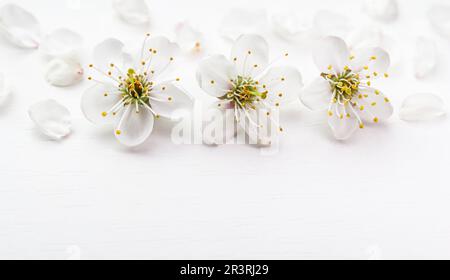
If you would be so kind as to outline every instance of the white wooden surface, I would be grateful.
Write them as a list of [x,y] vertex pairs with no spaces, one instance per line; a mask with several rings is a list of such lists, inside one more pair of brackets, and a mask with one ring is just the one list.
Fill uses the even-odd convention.
[[[396,116],[388,123],[359,132],[347,144],[334,141],[325,125],[320,124],[320,118],[298,104],[288,108],[283,117],[286,130],[278,153],[269,156],[250,146],[227,146],[212,148],[199,145],[177,146],[170,142],[171,124],[160,123],[151,139],[141,148],[131,150],[118,146],[110,130],[95,128],[83,118],[79,106],[80,97],[88,82],[64,90],[48,86],[42,76],[45,59],[38,52],[15,49],[0,41],[0,70],[7,72],[17,88],[9,105],[0,108],[0,259],[69,259],[186,259],[275,259],[346,258],[367,259],[390,258],[450,258],[450,191],[449,178],[450,134],[448,120],[417,124],[404,123]],[[449,103],[449,43],[435,35],[426,19],[427,8],[438,1],[401,0],[401,20],[384,28],[396,36],[405,59],[392,70],[392,79],[381,86],[398,108],[409,93],[428,92],[439,94]],[[291,9],[310,14],[323,7],[353,14],[362,19],[359,0],[325,1],[260,0],[256,1],[152,0],[150,4],[154,20],[150,32],[173,37],[173,26],[178,20],[189,19],[207,34],[210,42],[209,53],[228,53],[229,45],[220,39],[216,32],[220,19],[231,6],[264,7],[279,11]],[[109,36],[140,42],[146,28],[129,26],[114,17],[109,0],[81,1],[80,9],[75,8],[77,1],[39,0],[16,0],[19,4],[36,14],[46,31],[68,26],[85,36],[85,65],[92,46]],[[44,98],[53,98],[67,106],[73,114],[74,132],[69,138],[59,143],[49,141],[37,132],[27,115],[28,106]],[[436,38],[442,52],[439,73],[421,82],[414,78],[410,63],[414,40],[419,34]],[[268,36],[274,54],[290,50],[292,63],[302,71],[305,82],[309,82],[317,73],[308,53],[301,48],[285,44],[272,36]],[[178,70],[186,88],[197,97],[203,97],[194,80],[195,61]]]

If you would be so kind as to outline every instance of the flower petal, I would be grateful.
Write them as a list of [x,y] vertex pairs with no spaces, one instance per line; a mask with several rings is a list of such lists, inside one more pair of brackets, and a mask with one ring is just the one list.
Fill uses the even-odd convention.
[[436,68],[438,62],[437,51],[437,47],[436,42],[431,39],[423,38],[425,37],[421,37],[417,39],[414,59],[414,63],[415,75],[418,79],[422,79],[426,77],[433,72]]
[[350,53],[347,45],[341,38],[330,36],[325,38],[318,41],[317,45],[314,49],[313,54],[313,58],[316,65],[320,71],[330,73],[329,69],[330,65],[336,72],[342,72],[345,66],[347,66],[349,62]]
[[140,145],[146,141],[151,134],[153,130],[154,124],[154,115],[149,110],[144,107],[140,107],[139,111],[136,111],[134,107],[129,105],[124,110],[124,112],[118,121],[116,125],[115,131],[115,135],[119,142],[124,145],[130,147],[134,147]]
[[226,15],[223,19],[220,25],[219,32],[223,37],[233,42],[237,40],[241,34],[254,33],[260,30],[265,28],[268,24],[268,19],[267,12],[263,9],[252,9],[232,8]]
[[70,134],[71,130],[71,116],[69,111],[63,106],[53,100],[47,100],[35,104],[30,107],[29,111],[29,115],[31,119],[36,125],[41,132],[48,137],[53,140],[59,140],[66,136]]
[[255,109],[238,109],[238,123],[239,127],[245,131],[249,138],[250,142],[249,144],[258,145],[265,145],[263,146],[272,145],[274,137],[278,136],[278,133],[282,132],[283,130],[275,119],[273,118],[275,110],[270,110],[264,107],[258,107]]
[[11,93],[11,89],[7,80],[4,74],[2,73],[0,73],[0,105],[1,105],[7,100]]
[[342,36],[346,36],[348,32],[352,27],[349,22],[348,17],[332,11],[328,10],[321,10],[316,13],[314,17],[313,24],[315,31],[322,36],[335,36],[339,37]]
[[179,120],[182,113],[186,112],[190,112],[192,110],[194,101],[192,97],[187,94],[186,92],[175,85],[171,82],[164,82],[154,87],[150,95],[150,103],[152,108],[155,112],[159,116],[173,120]]
[[230,102],[226,101],[218,101],[211,104],[204,114],[204,118],[203,121],[205,124],[203,132],[203,140],[206,145],[219,145],[226,144],[230,140],[236,135],[236,130],[234,108],[229,107]]
[[321,78],[317,78],[315,81],[303,89],[300,97],[303,104],[308,108],[313,111],[326,110],[331,102],[332,94],[330,84],[325,79]]
[[175,58],[179,51],[179,46],[165,37],[159,36],[157,37],[149,38],[145,43],[141,54],[142,60],[146,62],[145,66],[150,77],[153,79],[160,75],[168,69],[170,65],[174,62]]
[[[86,118],[93,123],[96,124],[114,123],[116,120],[118,115],[117,112],[124,107],[123,106],[119,106],[122,99],[116,88],[112,86],[107,86],[98,84],[88,89],[83,95],[81,101],[81,108]],[[117,107],[117,110],[111,110]]]
[[54,57],[65,57],[70,56],[76,54],[80,50],[83,43],[83,38],[77,33],[71,30],[67,29],[57,29],[43,38],[40,48],[40,51],[49,56]]
[[352,53],[353,59],[349,62],[351,67],[354,72],[363,72],[363,78],[368,75],[372,79],[380,77],[387,73],[390,66],[390,57],[388,53],[384,50],[378,47],[373,48],[366,48],[354,50]]
[[81,81],[84,71],[80,63],[70,59],[61,59],[57,58],[50,61],[45,72],[45,76],[48,83],[54,86],[60,87],[64,87],[73,85]]
[[303,17],[297,15],[291,12],[286,13],[274,14],[271,19],[271,23],[274,33],[283,39],[289,41],[296,42],[306,38],[310,35],[312,27],[312,23]]
[[398,5],[397,0],[365,0],[364,3],[363,10],[372,18],[377,20],[386,21],[392,21],[397,19],[399,14],[399,9]]
[[176,35],[176,41],[183,51],[189,53],[199,53],[203,51],[205,43],[204,42],[204,38],[203,34],[199,31],[193,28],[189,22],[185,21],[178,24],[175,31]]
[[35,49],[39,47],[40,37],[40,26],[38,21],[35,16],[30,13],[22,8],[16,5],[12,4],[8,4],[0,7],[0,32],[2,32],[6,39],[18,47]]
[[236,67],[238,74],[245,77],[254,77],[260,73],[265,70],[269,62],[269,46],[266,40],[262,37],[258,35],[241,35],[235,43],[232,49],[231,55],[231,59],[234,63]]
[[199,85],[204,91],[214,97],[222,97],[226,95],[227,91],[231,89],[232,85],[229,81],[236,79],[237,75],[236,69],[234,65],[222,55],[216,55],[205,59],[199,64],[196,77]]
[[364,120],[368,122],[372,122],[377,123],[380,121],[387,120],[393,115],[394,109],[389,99],[382,93],[378,90],[373,88],[366,88],[360,90],[361,95],[355,100],[360,108],[356,108],[358,111],[358,115]]
[[359,127],[359,123],[354,114],[349,104],[345,105],[341,105],[337,103],[333,103],[329,112],[329,117],[328,122],[336,139],[341,141],[349,139],[357,129]]
[[270,106],[277,106],[275,107],[283,106],[298,100],[301,91],[303,86],[302,77],[299,71],[292,67],[274,67],[269,70],[260,80],[260,85],[264,86],[266,91],[268,91],[267,98],[263,101]]
[[443,117],[447,114],[447,110],[444,101],[440,97],[429,93],[424,94],[418,94],[412,95],[405,99],[400,112],[400,118],[405,121],[427,121],[432,120]]
[[430,10],[428,16],[429,20],[436,31],[437,32],[442,35],[448,37],[450,37],[450,6],[444,5],[434,5]]
[[150,20],[149,8],[145,0],[113,0],[113,7],[114,9],[121,19],[131,24],[139,25],[148,23]]
[[105,69],[109,67],[112,63],[116,65],[121,69],[125,71],[127,70],[126,67],[131,65],[131,55],[125,51],[125,46],[122,42],[118,40],[113,38],[109,38],[97,45],[94,49],[93,56],[94,54],[94,65],[101,69]]

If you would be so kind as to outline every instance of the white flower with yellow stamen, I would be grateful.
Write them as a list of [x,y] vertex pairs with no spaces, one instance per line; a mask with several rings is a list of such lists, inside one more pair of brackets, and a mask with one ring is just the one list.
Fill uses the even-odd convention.
[[390,59],[388,53],[380,48],[357,49],[350,52],[348,47],[342,39],[335,37],[327,37],[320,41],[313,54],[314,60],[321,73],[319,78],[303,90],[301,97],[302,102],[309,108],[313,110],[328,110],[329,124],[333,131],[335,137],[339,140],[347,139],[359,128],[364,128],[366,123],[377,123],[392,117],[393,109],[389,99],[382,94],[379,90],[372,87],[373,81],[381,77],[388,78],[387,71],[390,64]]
[[162,117],[176,120],[174,113],[180,110],[190,110],[194,104],[192,98],[174,83],[180,79],[159,82],[162,73],[173,64],[178,46],[162,36],[152,38],[148,34],[136,59],[124,51],[124,44],[116,39],[109,39],[97,46],[94,52],[94,64],[89,65],[96,75],[90,76],[88,79],[97,84],[86,91],[82,99],[81,107],[87,119],[96,124],[115,124],[114,134],[121,143],[127,146],[136,146],[141,144],[149,137],[152,132],[155,119]]
[[[219,100],[212,106],[222,114],[222,118],[216,121],[226,120],[234,123],[226,127],[223,135],[226,141],[232,138],[236,133],[236,127],[245,131],[252,143],[266,145],[271,144],[272,133],[268,133],[269,127],[271,131],[275,130],[282,131],[283,127],[280,127],[272,113],[284,105],[296,100],[303,85],[301,75],[296,69],[289,67],[275,67],[269,68],[269,46],[262,36],[254,35],[241,35],[232,48],[231,61],[221,55],[216,55],[206,59],[200,63],[197,74],[198,83],[204,91]],[[212,136],[204,132],[204,139],[207,144],[222,144],[224,139],[220,134]]]

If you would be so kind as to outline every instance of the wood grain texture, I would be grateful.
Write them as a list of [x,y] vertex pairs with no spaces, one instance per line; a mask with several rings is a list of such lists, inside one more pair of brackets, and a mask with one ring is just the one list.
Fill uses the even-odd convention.
[[[213,148],[199,145],[176,145],[170,142],[171,123],[160,122],[150,140],[138,149],[125,149],[115,142],[111,129],[94,127],[83,118],[79,106],[81,93],[89,86],[88,82],[66,89],[53,88],[44,81],[42,72],[46,59],[37,52],[14,49],[2,41],[0,45],[0,69],[8,74],[17,88],[9,105],[0,108],[0,259],[116,259],[213,259],[430,258],[450,258],[449,182],[450,152],[450,133],[448,120],[418,124],[402,123],[396,116],[386,124],[369,127],[346,143],[335,142],[319,117],[296,103],[288,108],[283,116],[285,131],[278,153],[268,156],[253,147],[238,145]],[[441,95],[449,105],[448,65],[450,65],[447,42],[433,33],[426,21],[426,10],[436,1],[402,0],[401,21],[388,26],[380,25],[396,36],[398,46],[403,50],[403,64],[394,67],[391,79],[381,86],[397,108],[408,94],[429,91]],[[200,26],[209,38],[208,53],[229,53],[230,46],[219,38],[216,32],[220,18],[228,7],[236,5],[247,7],[264,6],[272,10],[295,9],[308,14],[323,8],[358,11],[360,1],[236,1],[176,0],[158,1],[150,1],[153,19],[151,33],[172,36],[175,22],[185,18]],[[91,48],[106,37],[113,36],[128,41],[140,42],[146,28],[126,25],[115,18],[108,0],[81,1],[80,9],[69,8],[77,1],[17,0],[16,2],[36,14],[47,33],[58,27],[68,27],[83,34],[86,41],[83,62],[87,66]],[[73,135],[61,142],[48,141],[36,131],[27,114],[29,105],[46,98],[53,98],[69,108],[73,116]],[[434,77],[421,82],[413,78],[410,60],[416,35],[428,34],[440,44],[443,69]],[[302,71],[306,83],[318,74],[308,53],[304,48],[287,44],[269,34],[273,57],[288,50],[292,64]],[[200,100],[208,101],[195,83],[195,61],[187,61],[180,69],[183,85]],[[357,18],[366,23],[365,17],[358,13]]]

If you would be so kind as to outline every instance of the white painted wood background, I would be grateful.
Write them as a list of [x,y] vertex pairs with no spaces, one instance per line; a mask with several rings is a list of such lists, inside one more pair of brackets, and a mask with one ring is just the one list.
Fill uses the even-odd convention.
[[[358,132],[353,139],[345,143],[334,142],[325,124],[320,124],[320,118],[296,103],[283,116],[286,131],[278,153],[269,156],[250,146],[227,146],[212,148],[199,145],[177,146],[170,142],[170,123],[159,123],[153,136],[142,148],[129,150],[115,143],[111,130],[96,128],[83,118],[79,107],[80,97],[88,82],[66,89],[53,88],[45,83],[42,73],[46,61],[38,52],[17,50],[0,40],[0,70],[6,72],[15,84],[16,91],[10,103],[0,108],[0,259],[7,259],[256,259],[307,259],[450,258],[450,188],[449,179],[450,133],[448,120],[417,124],[404,123],[396,116],[387,123]],[[450,103],[449,44],[433,32],[426,18],[426,12],[432,4],[445,1],[401,0],[401,20],[384,28],[396,37],[404,60],[392,70],[392,79],[381,86],[397,108],[408,94],[423,92],[434,92]],[[179,20],[188,19],[206,33],[210,43],[208,53],[228,53],[230,45],[220,39],[216,32],[221,18],[230,7],[265,7],[271,10],[295,10],[309,15],[324,7],[354,16],[360,23],[368,21],[360,12],[361,0],[330,1],[257,0],[253,1],[151,0],[150,5],[154,20],[149,30],[153,33],[173,37],[173,27]],[[88,55],[93,46],[109,36],[140,43],[146,28],[126,25],[114,17],[109,0],[89,0],[71,1],[43,0],[18,0],[14,1],[36,14],[47,32],[60,27],[69,27],[85,36],[85,66],[89,63]],[[68,139],[58,143],[47,140],[36,131],[27,114],[28,106],[45,98],[53,98],[67,106],[73,114],[74,132]],[[423,34],[437,40],[441,54],[439,70],[434,77],[421,81],[415,79],[410,66],[415,39]],[[283,43],[274,36],[267,36],[274,55],[287,50],[291,53],[290,62],[302,71],[305,82],[310,82],[317,73],[308,52],[302,48]],[[185,87],[195,96],[205,100],[195,82],[195,61],[179,69]]]

